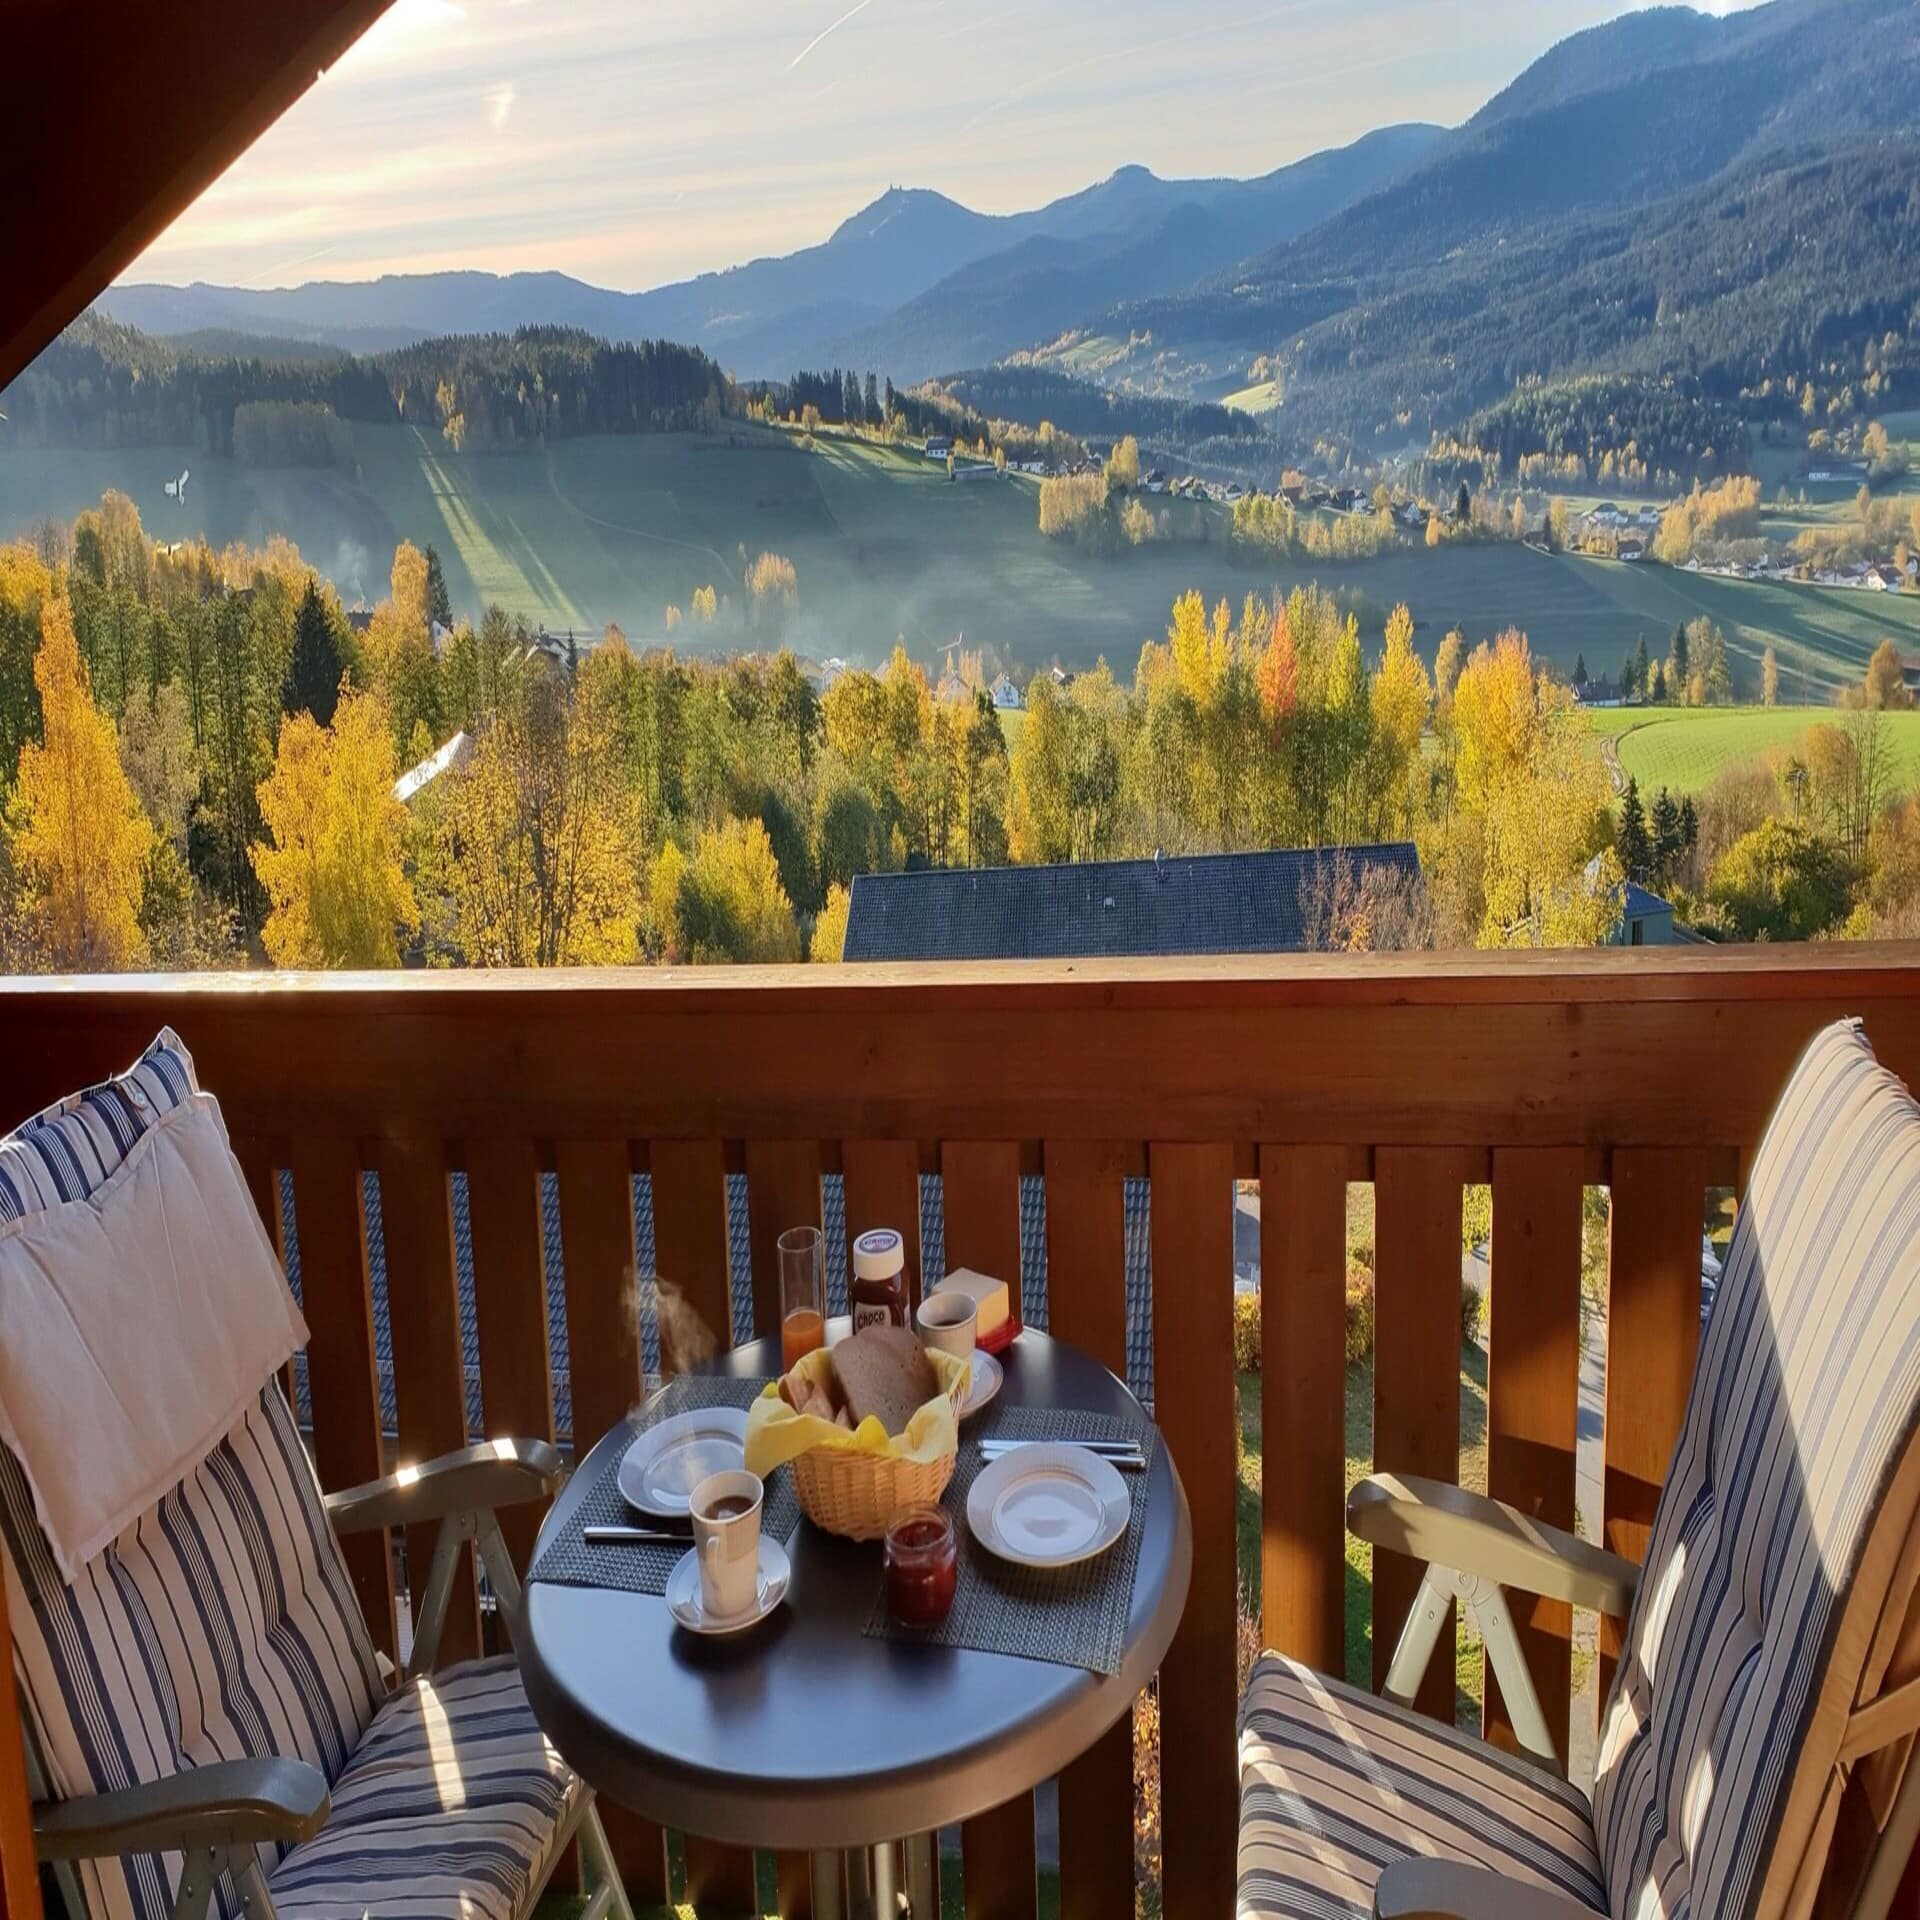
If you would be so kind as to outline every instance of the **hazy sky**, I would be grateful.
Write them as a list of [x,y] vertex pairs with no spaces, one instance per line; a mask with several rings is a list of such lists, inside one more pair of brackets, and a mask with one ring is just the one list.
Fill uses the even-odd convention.
[[836,0],[399,0],[382,22],[124,276],[267,286],[452,267],[559,269],[603,285],[637,289],[815,242],[890,184],[934,187],[982,211],[1015,211],[1079,188],[1132,161],[1169,176],[1255,175],[1393,120],[1461,121],[1555,39],[1630,8],[1614,0]]

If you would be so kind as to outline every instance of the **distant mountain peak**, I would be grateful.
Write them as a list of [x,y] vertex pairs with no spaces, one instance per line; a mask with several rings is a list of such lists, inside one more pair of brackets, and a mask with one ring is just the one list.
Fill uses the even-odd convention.
[[828,244],[873,238],[887,227],[904,218],[933,216],[972,220],[980,217],[949,197],[933,189],[889,186],[886,191],[842,222],[834,231]]

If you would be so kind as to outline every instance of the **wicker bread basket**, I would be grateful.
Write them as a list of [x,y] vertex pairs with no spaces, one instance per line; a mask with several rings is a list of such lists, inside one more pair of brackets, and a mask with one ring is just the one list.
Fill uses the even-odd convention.
[[[827,1444],[813,1447],[791,1459],[790,1467],[799,1504],[809,1520],[824,1530],[853,1540],[868,1541],[882,1538],[895,1517],[908,1509],[937,1502],[954,1474],[958,1453],[949,1452],[924,1462]],[[966,1396],[968,1374],[958,1368],[947,1390],[957,1413]]]

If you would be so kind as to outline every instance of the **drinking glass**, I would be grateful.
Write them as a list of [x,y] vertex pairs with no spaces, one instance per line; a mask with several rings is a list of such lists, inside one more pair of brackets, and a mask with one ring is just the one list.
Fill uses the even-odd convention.
[[825,1338],[823,1237],[818,1227],[804,1226],[783,1231],[777,1242],[781,1291],[781,1325],[783,1368],[790,1370],[800,1358],[822,1346]]

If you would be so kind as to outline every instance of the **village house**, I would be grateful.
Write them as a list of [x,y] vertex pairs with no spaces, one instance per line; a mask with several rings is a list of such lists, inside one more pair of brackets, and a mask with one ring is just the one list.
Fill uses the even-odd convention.
[[951,435],[939,434],[928,435],[924,444],[925,457],[934,460],[945,460],[953,452],[953,441]]

